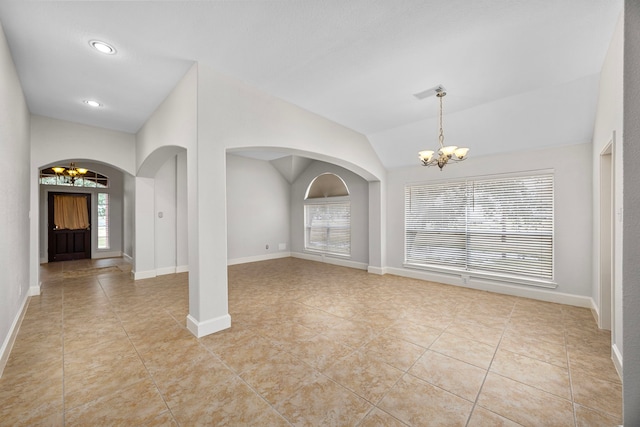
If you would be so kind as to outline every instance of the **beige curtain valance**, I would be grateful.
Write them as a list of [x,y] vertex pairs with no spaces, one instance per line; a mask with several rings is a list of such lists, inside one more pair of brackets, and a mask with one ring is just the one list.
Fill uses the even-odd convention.
[[90,227],[86,196],[64,195],[54,195],[54,223],[57,229],[82,230]]

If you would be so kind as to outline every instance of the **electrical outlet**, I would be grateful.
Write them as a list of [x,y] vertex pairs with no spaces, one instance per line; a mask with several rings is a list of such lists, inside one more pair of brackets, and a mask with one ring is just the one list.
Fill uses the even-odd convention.
[[265,247],[266,250],[270,249],[269,248],[269,244],[266,244]]

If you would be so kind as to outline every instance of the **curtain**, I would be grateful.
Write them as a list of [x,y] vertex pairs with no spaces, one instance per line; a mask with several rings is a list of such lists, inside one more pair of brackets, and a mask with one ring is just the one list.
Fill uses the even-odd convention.
[[65,229],[76,230],[89,228],[89,220],[86,196],[60,195],[54,195],[54,223],[57,229]]

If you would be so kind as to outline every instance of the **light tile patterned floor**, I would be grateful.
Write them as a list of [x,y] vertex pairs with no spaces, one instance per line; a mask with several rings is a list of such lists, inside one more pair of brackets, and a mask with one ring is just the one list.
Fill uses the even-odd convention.
[[589,310],[396,277],[371,275],[361,271],[295,259],[284,259],[229,267],[229,304],[233,328],[198,340],[184,328],[188,307],[188,274],[170,275],[135,282],[130,279],[130,266],[121,259],[50,263],[42,267],[43,295],[32,298],[0,385],[0,425],[105,425],[408,426],[612,426],[621,423],[621,385],[609,356],[610,333],[598,330]]

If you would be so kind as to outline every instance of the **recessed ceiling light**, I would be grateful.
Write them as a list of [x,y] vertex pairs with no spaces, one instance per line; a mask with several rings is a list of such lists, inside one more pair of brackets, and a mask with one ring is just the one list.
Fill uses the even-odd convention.
[[83,102],[88,105],[92,107],[101,107],[102,105],[102,104],[94,100],[84,100]]
[[91,40],[89,43],[92,47],[102,53],[112,55],[116,53],[116,49],[107,43],[101,41],[95,40]]

